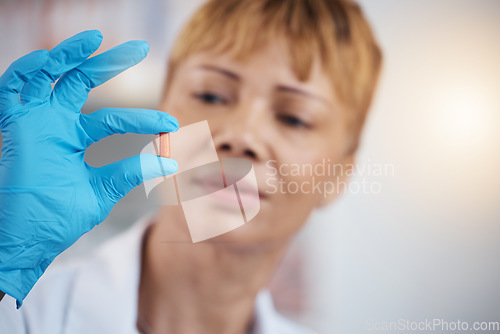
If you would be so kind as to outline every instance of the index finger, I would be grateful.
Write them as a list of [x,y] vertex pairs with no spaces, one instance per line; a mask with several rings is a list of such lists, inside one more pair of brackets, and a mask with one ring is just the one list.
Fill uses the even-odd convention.
[[164,132],[174,132],[178,130],[179,126],[177,119],[165,112],[156,110],[123,108],[103,108],[93,113],[80,115],[80,124],[90,138],[95,142],[114,134],[134,133],[139,134],[158,134]]

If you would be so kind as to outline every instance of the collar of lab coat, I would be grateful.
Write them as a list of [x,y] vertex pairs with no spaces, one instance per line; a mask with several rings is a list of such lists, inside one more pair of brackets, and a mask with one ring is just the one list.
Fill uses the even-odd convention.
[[[137,333],[136,327],[138,296],[141,262],[141,245],[143,236],[152,219],[148,216],[137,223],[127,231],[104,244],[95,255],[93,259],[78,268],[75,277],[73,293],[67,309],[67,317],[66,328],[86,329],[86,333]],[[303,331],[287,330],[295,326],[276,312],[269,290],[263,290],[257,295],[255,307],[255,324],[253,334],[290,333],[303,333]]]

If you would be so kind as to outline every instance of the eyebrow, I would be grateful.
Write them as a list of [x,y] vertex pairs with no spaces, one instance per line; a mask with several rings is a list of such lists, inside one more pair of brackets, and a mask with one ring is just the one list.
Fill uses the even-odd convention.
[[198,67],[206,70],[214,71],[223,75],[231,79],[236,81],[240,81],[242,79],[238,75],[232,72],[219,67],[214,66],[210,65],[202,65]]
[[286,86],[281,85],[277,87],[278,91],[287,92],[293,93],[309,97],[324,103],[325,104],[329,106],[329,102],[325,99],[324,98],[307,91],[298,88],[287,86]]
[[[329,106],[329,102],[325,99],[310,92],[297,88],[289,86],[281,85],[277,87],[278,92],[279,91],[293,93],[301,95],[312,98],[321,102]],[[219,67],[211,65],[202,65],[197,68],[216,72],[236,81],[241,81],[241,77],[235,73]]]

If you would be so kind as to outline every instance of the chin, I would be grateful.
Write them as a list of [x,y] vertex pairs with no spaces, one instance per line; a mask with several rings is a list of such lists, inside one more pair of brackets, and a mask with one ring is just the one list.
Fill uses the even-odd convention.
[[231,247],[242,248],[247,250],[252,249],[259,250],[259,249],[279,246],[287,244],[290,238],[294,236],[300,227],[296,229],[290,230],[290,225],[282,223],[285,221],[278,219],[267,219],[260,213],[256,217],[249,222],[241,226],[236,229],[213,238],[204,242],[209,242],[225,244]]

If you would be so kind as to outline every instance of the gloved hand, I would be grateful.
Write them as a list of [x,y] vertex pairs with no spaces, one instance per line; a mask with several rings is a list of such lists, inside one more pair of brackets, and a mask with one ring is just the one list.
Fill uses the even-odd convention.
[[[81,114],[80,110],[86,100],[89,91],[142,60],[147,54],[149,47],[144,41],[131,41],[120,45],[98,56],[87,59],[100,45],[103,36],[97,31],[86,31],[66,40],[50,51],[42,50],[33,52],[14,62],[0,78],[0,127],[3,137],[3,150],[0,162],[0,290],[16,298],[18,309],[33,286],[56,256],[73,244],[76,240],[106,218],[115,204],[134,187],[149,179],[175,173],[178,164],[173,160],[150,155],[139,155],[99,168],[89,166],[84,160],[84,154],[87,147],[105,137],[117,133],[155,134],[176,131],[179,127],[176,119],[161,111],[138,109],[102,109],[91,114]],[[59,78],[53,90],[51,84]]]

